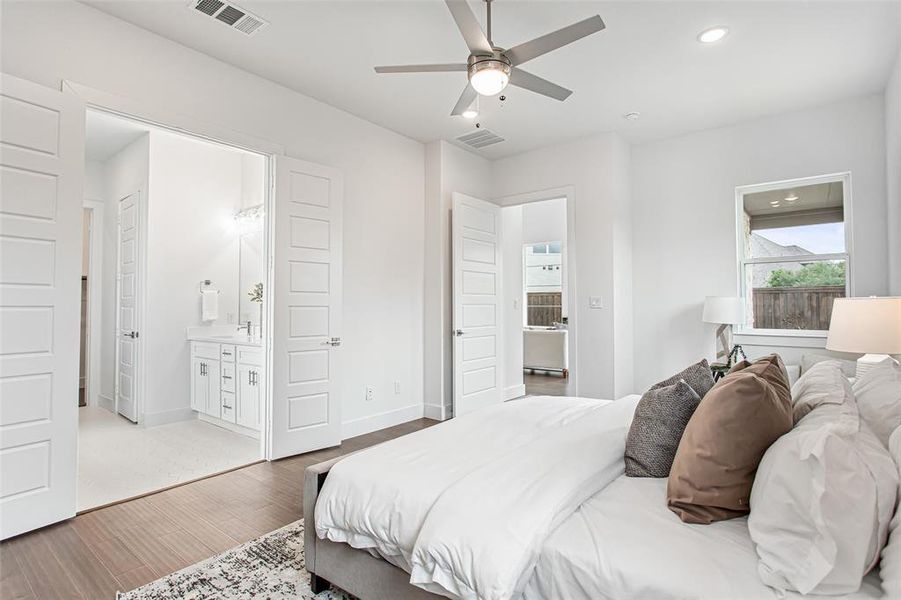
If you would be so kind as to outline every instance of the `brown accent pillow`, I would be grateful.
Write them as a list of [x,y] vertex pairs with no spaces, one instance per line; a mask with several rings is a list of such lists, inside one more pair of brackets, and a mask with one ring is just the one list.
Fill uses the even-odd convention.
[[773,442],[792,428],[792,407],[788,377],[779,355],[771,355],[749,364],[740,363],[705,395],[686,427],[675,456],[668,480],[667,506],[685,522],[707,524],[744,515],[750,511],[748,502],[757,468],[764,453]]

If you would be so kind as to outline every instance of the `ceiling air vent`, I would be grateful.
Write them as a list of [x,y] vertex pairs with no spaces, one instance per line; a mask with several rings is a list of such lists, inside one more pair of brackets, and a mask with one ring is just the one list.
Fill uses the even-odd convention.
[[503,138],[486,129],[479,129],[474,132],[455,138],[460,142],[477,149],[505,141]]
[[252,34],[267,24],[264,20],[233,4],[219,0],[192,0],[190,5],[196,10],[247,35]]

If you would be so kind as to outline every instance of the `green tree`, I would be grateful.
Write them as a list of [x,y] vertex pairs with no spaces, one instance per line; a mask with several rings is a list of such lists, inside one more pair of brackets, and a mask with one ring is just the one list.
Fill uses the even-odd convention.
[[771,272],[767,283],[768,287],[808,287],[831,286],[845,286],[845,262],[817,262],[805,265],[800,269],[793,271],[782,269],[778,269]]

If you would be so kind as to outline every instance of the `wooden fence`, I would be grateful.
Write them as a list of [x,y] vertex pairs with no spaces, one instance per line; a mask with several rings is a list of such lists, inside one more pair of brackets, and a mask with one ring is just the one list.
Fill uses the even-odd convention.
[[527,324],[535,326],[551,326],[556,322],[562,322],[562,292],[553,292],[549,293],[539,292],[529,292],[527,295]]
[[828,330],[831,316],[834,298],[845,297],[845,286],[822,286],[820,287],[766,287],[753,289],[753,327],[761,329],[783,329]]

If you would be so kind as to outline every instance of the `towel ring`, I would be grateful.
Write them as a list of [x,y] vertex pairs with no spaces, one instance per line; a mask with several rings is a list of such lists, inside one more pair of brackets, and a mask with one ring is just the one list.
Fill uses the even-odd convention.
[[[209,288],[212,284],[211,280],[207,279],[206,280],[202,280],[199,284],[199,292],[201,295],[205,291],[204,288]],[[217,295],[222,293],[218,290],[209,290],[212,291],[216,291]]]

